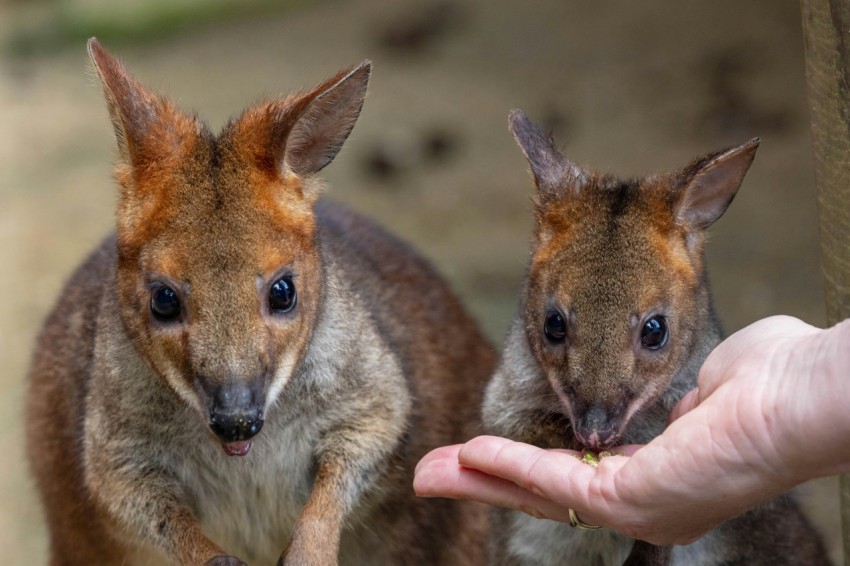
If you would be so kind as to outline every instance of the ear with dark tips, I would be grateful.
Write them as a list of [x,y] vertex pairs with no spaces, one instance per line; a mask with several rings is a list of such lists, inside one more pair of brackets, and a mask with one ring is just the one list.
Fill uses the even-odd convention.
[[693,229],[704,230],[720,218],[734,198],[755,156],[760,140],[756,138],[742,145],[707,156],[692,163],[680,175],[680,184],[684,186],[683,193],[677,209],[677,216],[682,223]]
[[364,61],[357,66],[334,77],[316,88],[307,95],[306,106],[297,117],[294,124],[286,137],[283,163],[291,171],[301,176],[307,176],[317,173],[332,161],[339,151],[352,130],[360,114],[365,97],[371,70],[371,61]]
[[509,115],[509,128],[530,165],[538,190],[544,195],[556,196],[568,190],[579,191],[586,181],[587,175],[583,170],[569,161],[557,148],[552,137],[547,135],[519,109],[513,109]]
[[173,151],[178,147],[187,128],[194,129],[194,120],[179,113],[163,98],[150,92],[131,76],[119,61],[105,50],[94,37],[88,40],[88,52],[95,69],[101,81],[116,135],[120,155],[125,162],[137,167],[143,165],[146,160],[161,159],[164,153]]

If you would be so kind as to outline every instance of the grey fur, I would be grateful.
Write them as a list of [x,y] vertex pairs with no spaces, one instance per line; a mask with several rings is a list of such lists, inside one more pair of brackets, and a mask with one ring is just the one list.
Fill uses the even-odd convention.
[[[484,427],[490,433],[547,448],[582,448],[575,426],[590,409],[609,417],[616,433],[601,446],[646,443],[663,431],[672,407],[695,385],[703,361],[723,336],[712,307],[703,258],[704,230],[729,206],[752,159],[759,140],[700,159],[678,173],[624,181],[606,175],[587,173],[577,190],[565,157],[516,111],[511,116],[512,129],[531,165],[538,191],[534,248],[519,315],[508,331],[501,361],[487,389],[483,410]],[[717,527],[694,544],[674,547],[668,561],[682,565],[760,564],[828,564],[820,539],[790,498],[782,497]],[[502,509],[494,511],[490,545],[491,564],[550,566],[572,564],[617,565],[629,557],[635,541],[606,529],[588,531]],[[665,346],[653,352],[641,347],[640,336],[642,322],[655,315],[664,316],[671,335]],[[561,344],[543,336],[544,321],[553,308],[562,313],[569,331]],[[553,194],[552,187],[574,187]],[[650,553],[665,561],[666,552]]]
[[[116,178],[121,187],[115,234],[103,242],[69,280],[44,326],[34,353],[27,402],[27,448],[51,534],[51,564],[203,564],[211,566],[278,563],[282,565],[482,564],[486,524],[483,505],[416,498],[410,486],[415,464],[429,449],[465,439],[475,433],[483,383],[495,365],[495,353],[455,296],[431,266],[406,245],[362,217],[321,198],[313,175],[334,157],[356,121],[367,87],[369,63],[335,76],[309,92],[260,104],[226,125],[219,135],[139,84],[93,38],[88,48],[104,85],[120,148]],[[164,317],[152,306],[166,283],[181,303],[176,317]],[[272,306],[271,289],[286,278],[298,294],[287,309]],[[137,108],[153,109],[155,120],[138,119]]]

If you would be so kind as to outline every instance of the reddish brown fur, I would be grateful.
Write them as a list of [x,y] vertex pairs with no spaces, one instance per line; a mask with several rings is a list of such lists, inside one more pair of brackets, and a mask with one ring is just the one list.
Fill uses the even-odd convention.
[[[338,560],[347,564],[482,564],[485,523],[480,506],[414,498],[410,485],[414,464],[431,447],[463,440],[475,432],[482,384],[495,362],[492,349],[442,280],[409,248],[364,219],[320,198],[315,174],[333,158],[356,120],[365,92],[368,64],[338,75],[309,92],[260,105],[230,122],[218,136],[131,78],[117,61],[92,41],[89,49],[103,83],[119,144],[120,160],[115,173],[121,192],[114,237],[108,238],[72,277],[45,326],[35,352],[28,398],[28,450],[49,521],[52,564],[202,563],[237,564],[237,559],[294,564],[328,564]],[[248,394],[265,422],[246,457],[225,456],[212,424],[227,389]],[[297,305],[287,314],[269,312],[269,286],[286,274],[297,288]],[[180,298],[179,318],[163,322],[150,311],[154,290],[165,284]]]
[[[530,164],[537,188],[535,242],[519,315],[510,331],[501,363],[489,385],[483,409],[485,425],[489,432],[547,448],[610,449],[622,444],[645,444],[662,431],[674,405],[696,382],[700,365],[722,336],[713,312],[703,261],[705,230],[722,214],[734,196],[754,156],[758,140],[701,158],[678,173],[628,180],[586,171],[570,163],[547,136],[516,110],[511,115],[511,129]],[[704,539],[686,547],[655,549],[605,529],[582,531],[502,510],[495,512],[491,540],[491,563],[505,566],[554,564],[669,564],[826,563],[825,553],[815,532],[792,502],[781,498],[710,532]],[[666,340],[648,345],[642,342],[646,322],[660,320],[666,328]],[[564,318],[562,339],[555,339],[546,329],[551,312]]]
[[[687,234],[682,226],[673,222],[671,212],[676,201],[676,178],[672,175],[663,175],[639,182],[639,202],[635,206],[641,209],[640,223],[645,229],[651,226],[655,230],[650,233],[651,245],[657,255],[667,260],[663,263],[670,266],[686,284],[695,285],[699,274],[702,270],[700,248],[689,252],[685,243]],[[545,267],[559,251],[564,249],[586,229],[586,225],[602,213],[598,202],[586,199],[567,199],[555,200],[547,199],[539,202],[535,210],[537,230],[536,244],[532,260],[532,270],[537,266]],[[615,181],[598,173],[588,173],[587,185],[604,186]]]

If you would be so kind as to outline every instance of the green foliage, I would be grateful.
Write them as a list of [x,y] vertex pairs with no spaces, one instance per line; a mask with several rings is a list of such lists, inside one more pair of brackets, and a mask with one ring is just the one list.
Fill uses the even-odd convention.
[[15,55],[27,55],[58,50],[70,46],[77,46],[93,35],[111,45],[145,42],[205,27],[224,20],[245,19],[293,9],[308,4],[311,0],[50,0],[32,1],[20,5],[7,7],[7,36],[5,47],[8,53]]

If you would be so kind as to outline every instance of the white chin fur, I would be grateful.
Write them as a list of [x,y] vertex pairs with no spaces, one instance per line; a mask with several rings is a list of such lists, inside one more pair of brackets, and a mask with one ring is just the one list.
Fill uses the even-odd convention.
[[557,396],[562,406],[566,411],[571,421],[575,422],[575,416],[572,404],[560,385],[556,372],[551,371],[546,373],[550,385]]
[[275,404],[283,388],[290,379],[294,370],[296,359],[294,352],[289,352],[281,359],[273,380],[267,393],[264,408],[264,414],[268,414],[269,409]]
[[206,416],[203,408],[195,393],[186,383],[180,376],[178,372],[172,368],[167,368],[165,372],[165,379],[169,385],[178,395],[182,399],[191,407],[203,415]]

